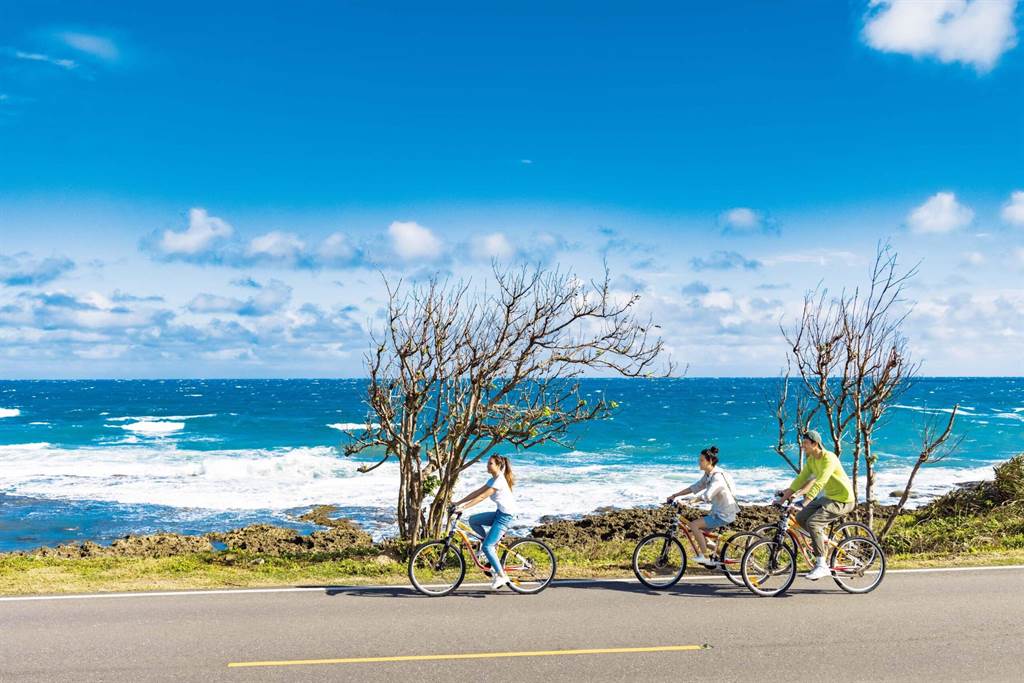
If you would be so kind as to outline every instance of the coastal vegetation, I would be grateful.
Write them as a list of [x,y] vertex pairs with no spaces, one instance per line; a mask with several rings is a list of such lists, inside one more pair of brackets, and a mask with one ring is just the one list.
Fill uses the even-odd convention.
[[[166,534],[127,537],[107,546],[85,543],[0,555],[0,594],[16,594],[282,586],[316,586],[405,583],[405,542],[390,540],[377,543],[350,521],[331,518],[329,508],[317,508],[303,518],[323,527],[310,535],[271,525],[255,525],[228,532],[197,536]],[[893,568],[1011,564],[1024,564],[1024,453],[996,467],[994,480],[965,485],[915,510],[899,513],[884,541]],[[577,519],[546,520],[531,531],[554,547],[559,563],[558,578],[630,576],[630,557],[637,539],[664,524],[665,507],[603,511]],[[749,528],[777,519],[777,510],[768,506],[744,506],[735,528]],[[857,513],[866,514],[863,504]],[[694,566],[688,572],[702,572]]]

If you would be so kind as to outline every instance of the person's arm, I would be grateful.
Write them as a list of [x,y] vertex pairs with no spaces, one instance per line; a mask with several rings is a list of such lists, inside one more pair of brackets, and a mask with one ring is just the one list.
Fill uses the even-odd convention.
[[822,490],[835,473],[841,466],[837,456],[829,454],[825,456],[826,459],[825,466],[821,474],[807,482],[799,492],[809,500],[815,498]]
[[673,494],[668,497],[667,502],[670,503],[674,501],[677,497],[694,493],[701,490],[706,487],[706,483],[704,483],[704,477],[700,481]]
[[453,503],[457,509],[466,509],[472,507],[481,502],[491,495],[495,490],[486,484],[473,491],[460,500]]
[[812,478],[808,460],[805,461],[800,471],[788,488],[780,492],[782,500],[785,501],[793,497],[798,490],[805,485],[808,480]]

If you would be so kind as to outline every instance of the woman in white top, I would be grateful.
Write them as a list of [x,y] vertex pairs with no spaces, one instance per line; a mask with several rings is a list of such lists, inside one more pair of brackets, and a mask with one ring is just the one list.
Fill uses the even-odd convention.
[[476,533],[483,539],[482,550],[490,564],[493,576],[491,590],[496,590],[507,584],[509,580],[495,552],[495,547],[514,520],[518,511],[514,495],[512,491],[515,481],[510,461],[506,456],[494,455],[487,460],[487,470],[491,477],[485,484],[455,503],[456,510],[464,510],[472,507],[489,497],[496,503],[497,509],[492,512],[484,512],[473,515],[467,521]]
[[713,567],[714,561],[706,557],[707,549],[703,529],[710,530],[728,525],[735,521],[739,508],[735,498],[733,478],[718,466],[718,447],[711,446],[700,453],[699,468],[704,474],[698,482],[670,496],[666,502],[671,503],[679,496],[701,492],[701,499],[712,504],[710,514],[690,521],[689,525],[698,546],[699,554],[693,559],[700,564]]

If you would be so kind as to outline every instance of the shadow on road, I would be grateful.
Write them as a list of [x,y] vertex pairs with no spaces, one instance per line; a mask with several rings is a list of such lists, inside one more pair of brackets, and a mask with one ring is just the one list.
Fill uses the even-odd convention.
[[[702,597],[760,599],[741,587],[737,587],[730,583],[714,582],[682,581],[669,589],[656,591],[636,582],[590,580],[586,581],[566,580],[562,582],[557,581],[545,591],[608,591],[623,592],[640,595],[674,597]],[[410,586],[339,586],[305,585],[300,588],[321,588],[327,596],[346,596],[376,598],[406,598],[431,599],[420,594]],[[444,598],[450,599],[465,598],[472,599],[511,597],[521,597],[507,589],[494,592],[479,586],[462,587]],[[778,600],[807,594],[825,594],[836,592],[823,587],[809,587],[805,588],[794,586],[784,595],[774,599]]]

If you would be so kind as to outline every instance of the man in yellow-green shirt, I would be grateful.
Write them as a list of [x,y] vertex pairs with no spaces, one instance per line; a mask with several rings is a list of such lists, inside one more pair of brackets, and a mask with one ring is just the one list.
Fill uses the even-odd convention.
[[817,559],[816,565],[806,578],[817,580],[831,575],[825,555],[825,530],[828,525],[853,511],[855,504],[855,496],[849,479],[836,455],[824,448],[820,434],[810,429],[802,435],[802,446],[807,457],[799,474],[789,487],[780,493],[783,501],[799,496],[804,496],[804,507],[796,516],[797,523],[811,534],[813,549]]

